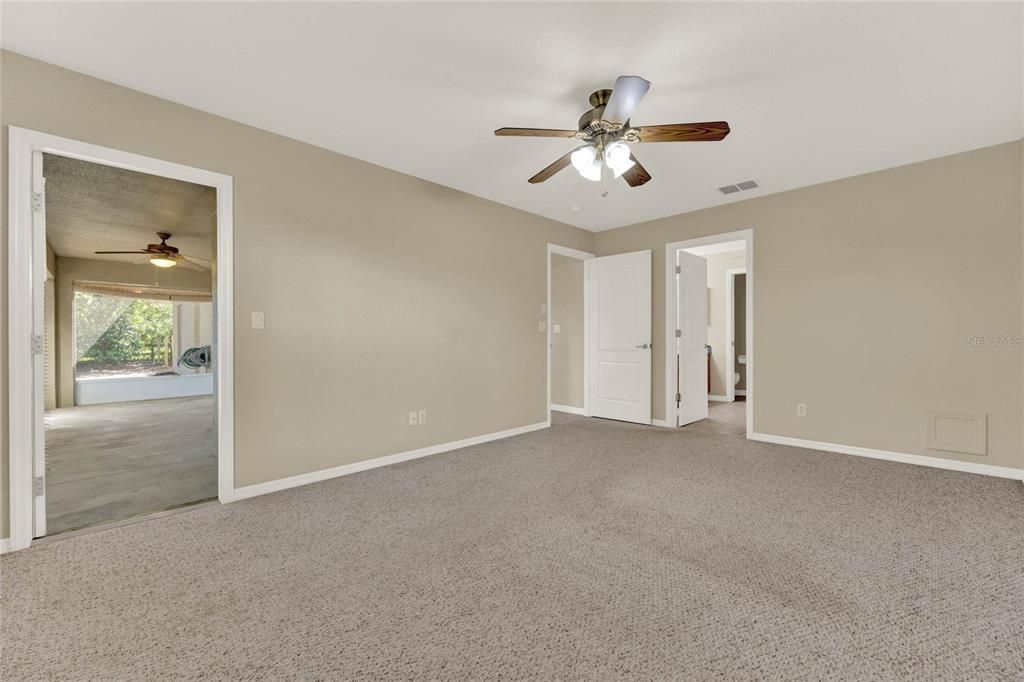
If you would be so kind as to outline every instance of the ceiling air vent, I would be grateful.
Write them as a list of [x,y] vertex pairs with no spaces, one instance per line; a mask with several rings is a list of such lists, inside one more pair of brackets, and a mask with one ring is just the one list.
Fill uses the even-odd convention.
[[742,191],[754,189],[760,186],[758,184],[755,180],[749,180],[718,188],[719,191],[724,194],[730,194]]

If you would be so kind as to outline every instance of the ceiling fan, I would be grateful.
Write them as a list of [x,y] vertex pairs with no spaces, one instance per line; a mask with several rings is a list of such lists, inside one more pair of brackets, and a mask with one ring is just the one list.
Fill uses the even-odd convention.
[[566,154],[529,179],[532,184],[543,182],[571,164],[585,178],[592,181],[601,181],[606,167],[616,178],[622,177],[632,188],[649,182],[652,176],[639,162],[628,146],[635,143],[662,142],[720,141],[730,133],[728,122],[720,121],[634,127],[629,123],[633,112],[650,87],[650,82],[638,76],[619,76],[612,90],[602,89],[591,94],[589,98],[592,108],[580,117],[577,130],[518,128],[503,127],[494,131],[496,136],[541,137],[556,137],[573,138],[587,143]]
[[178,248],[169,245],[165,242],[172,237],[172,233],[156,232],[161,241],[160,244],[148,244],[144,250],[130,251],[94,251],[98,255],[125,254],[145,254],[149,256],[148,261],[156,267],[168,268],[180,265],[188,269],[203,270],[208,270],[209,266],[196,262],[198,260],[209,261],[209,259],[193,256],[186,256],[180,253]]

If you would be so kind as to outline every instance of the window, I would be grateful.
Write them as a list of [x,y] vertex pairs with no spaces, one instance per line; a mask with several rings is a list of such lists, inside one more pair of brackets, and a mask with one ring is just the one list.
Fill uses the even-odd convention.
[[76,378],[152,375],[174,371],[174,309],[176,304],[170,301],[123,297],[76,291],[74,303]]

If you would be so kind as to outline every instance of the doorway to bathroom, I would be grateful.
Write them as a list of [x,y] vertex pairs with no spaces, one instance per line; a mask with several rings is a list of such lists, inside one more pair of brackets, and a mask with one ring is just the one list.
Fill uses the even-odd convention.
[[752,429],[752,307],[753,295],[752,256],[753,242],[751,229],[669,244],[666,248],[666,413],[669,426],[683,426],[706,419],[723,422],[739,433],[750,433]]

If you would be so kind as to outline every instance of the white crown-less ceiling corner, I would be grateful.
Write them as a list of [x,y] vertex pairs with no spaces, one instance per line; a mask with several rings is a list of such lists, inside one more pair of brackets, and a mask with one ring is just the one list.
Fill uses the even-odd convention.
[[[7,49],[589,230],[601,230],[1019,139],[1024,133],[1021,3],[546,4],[138,3],[4,3],[2,41]],[[634,125],[727,120],[733,131],[724,142],[639,144],[634,151],[654,179],[638,189],[617,182],[608,197],[569,167],[544,184],[530,185],[526,179],[578,144],[570,139],[495,138],[492,131],[500,126],[574,128],[592,90],[610,87],[619,74],[639,74],[653,83],[633,118]],[[726,196],[716,188],[754,178],[762,188]]]

